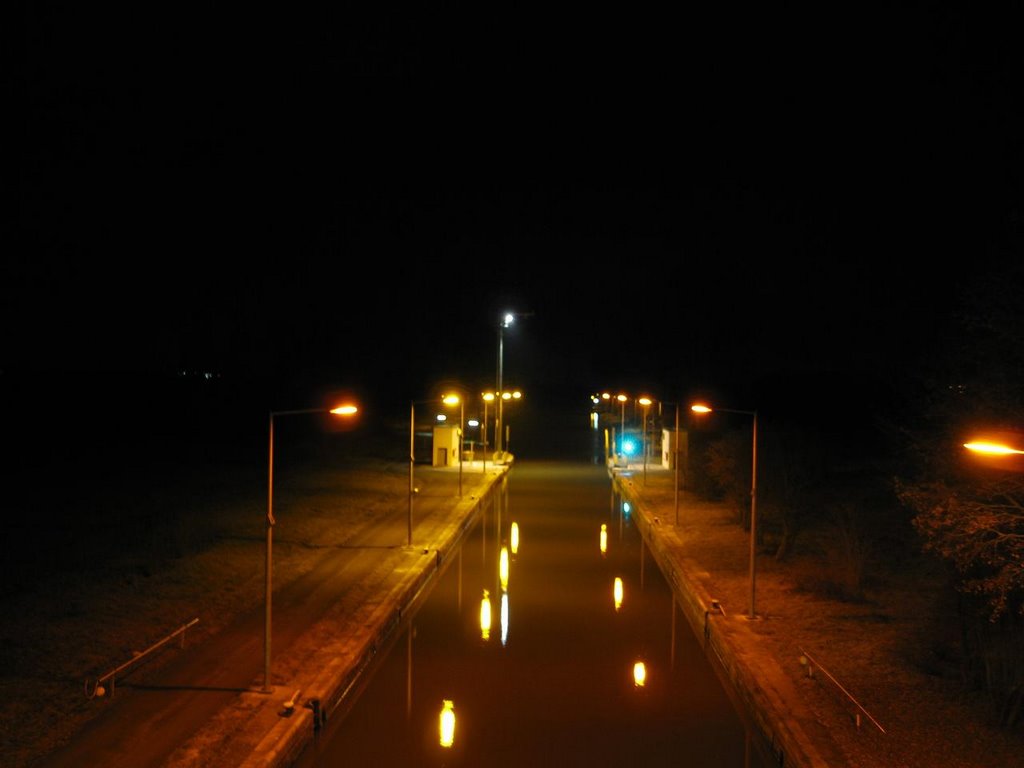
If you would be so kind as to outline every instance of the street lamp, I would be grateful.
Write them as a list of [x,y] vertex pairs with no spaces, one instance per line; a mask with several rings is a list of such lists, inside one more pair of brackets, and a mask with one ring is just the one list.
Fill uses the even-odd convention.
[[674,489],[674,499],[675,525],[679,525],[679,420],[679,402],[673,403],[662,402],[662,405],[674,405],[675,411],[673,445]]
[[414,482],[415,442],[415,408],[416,404],[422,404],[435,401],[431,400],[421,400],[419,401],[411,401],[410,408],[409,458],[408,487],[407,541],[407,547],[412,547],[413,514],[415,489]]
[[[499,394],[503,392],[503,338],[505,328],[510,327],[515,319],[515,314],[511,312],[505,312],[498,327],[498,352],[497,385],[496,389]],[[496,416],[495,445],[496,447],[496,455],[502,453],[502,402],[499,398]]]
[[495,394],[492,392],[486,392],[481,395],[484,402],[483,435],[482,433],[483,453],[483,471],[486,475],[486,460],[488,445],[487,437],[488,423],[488,405],[495,400]]
[[629,400],[628,396],[624,394],[619,394],[616,398],[620,404],[620,432],[617,453],[622,453],[624,449],[624,439],[625,435],[624,426],[625,403]]
[[[503,391],[498,393],[499,411],[502,410],[505,402],[514,401],[519,401],[522,397],[522,393],[518,390],[512,390],[510,391]],[[507,424],[504,427],[504,453],[508,453],[508,447],[510,443],[509,436],[509,428]]]
[[329,413],[341,417],[352,417],[358,412],[358,406],[351,404],[344,404],[332,409],[319,408],[277,411],[269,411],[268,489],[268,501],[266,521],[265,572],[265,621],[264,644],[264,680],[262,692],[267,693],[273,692],[270,684],[271,676],[271,639],[272,617],[272,534],[275,521],[273,513],[273,478],[274,456],[274,420],[276,416],[317,413]]
[[[500,395],[503,391],[503,344],[504,330],[512,325],[517,318],[527,318],[532,316],[533,312],[515,312],[507,311],[502,314],[498,327],[498,352],[497,383],[496,392]],[[502,434],[503,414],[502,401],[499,399],[496,415],[495,443],[496,453],[500,455],[503,451]]]
[[464,407],[464,401],[458,394],[447,394],[442,399],[443,404],[451,406],[458,404],[460,407],[460,422],[458,440],[459,464],[459,497],[462,498],[463,454]]
[[755,556],[756,524],[756,490],[757,468],[757,411],[736,410],[721,408],[712,409],[708,406],[700,404],[691,405],[691,410],[697,413],[709,413],[715,410],[725,412],[749,415],[753,417],[752,450],[751,509],[749,551],[749,583],[750,595],[749,616],[750,620],[756,618],[755,605],[755,590],[756,560]]
[[[408,483],[407,545],[412,547],[413,515],[415,489],[414,482],[415,444],[415,405],[436,402],[433,398],[427,400],[411,401],[410,406],[409,462]],[[462,477],[462,471],[461,444],[460,446],[460,486],[459,495],[462,495],[461,481]],[[456,397],[455,401],[450,403],[446,399],[441,401],[451,405],[459,401],[458,396],[450,396],[445,397]],[[462,426],[460,422],[460,443]]]
[[674,475],[674,499],[675,525],[678,526],[679,522],[679,465],[680,461],[679,452],[679,403],[675,402],[674,443],[674,453],[673,457]]
[[647,469],[647,445],[646,441],[647,435],[647,421],[648,409],[652,402],[651,398],[645,397],[641,397],[638,401],[643,407],[642,441],[643,461],[643,484],[646,485]]

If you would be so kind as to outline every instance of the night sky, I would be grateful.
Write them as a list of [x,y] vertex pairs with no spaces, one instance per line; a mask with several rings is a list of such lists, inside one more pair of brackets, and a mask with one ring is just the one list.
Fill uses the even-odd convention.
[[82,380],[113,383],[118,397],[152,378],[209,373],[256,392],[263,407],[298,408],[331,388],[351,388],[379,408],[403,407],[444,379],[482,387],[495,381],[498,315],[505,308],[530,314],[505,335],[505,381],[551,403],[581,402],[598,388],[646,390],[668,401],[693,391],[721,392],[746,409],[780,382],[882,378],[942,341],[942,327],[970,275],[1020,256],[1022,61],[1017,15],[990,9],[891,5],[882,10],[758,9],[689,10],[665,17],[639,12],[454,14],[428,9],[382,14],[195,6],[100,8],[70,4],[66,10],[22,9],[8,91],[13,98],[16,199],[3,257],[4,309],[0,371],[10,394],[75,397]]

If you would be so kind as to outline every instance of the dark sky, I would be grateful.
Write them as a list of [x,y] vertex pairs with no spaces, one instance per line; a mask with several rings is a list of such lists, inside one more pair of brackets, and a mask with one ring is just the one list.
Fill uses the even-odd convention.
[[1016,15],[989,9],[895,4],[880,10],[783,9],[615,13],[454,15],[432,9],[390,14],[199,7],[98,9],[71,3],[66,10],[22,9],[9,88],[15,104],[16,217],[4,250],[5,329],[0,364],[4,377],[211,371],[242,381],[272,379],[296,397],[303,387],[352,386],[386,401],[408,402],[444,377],[482,385],[495,379],[498,314],[504,307],[532,313],[505,337],[505,382],[568,399],[605,387],[670,393],[715,386],[754,399],[761,380],[820,371],[878,375],[932,344],[967,275],[1020,253],[1022,62]]

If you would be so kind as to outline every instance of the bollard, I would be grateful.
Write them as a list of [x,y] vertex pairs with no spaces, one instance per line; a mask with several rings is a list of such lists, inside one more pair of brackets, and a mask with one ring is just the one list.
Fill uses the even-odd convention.
[[322,712],[321,703],[319,698],[312,698],[307,702],[306,706],[311,709],[312,713],[313,725],[314,733],[319,732],[325,720],[325,718]]

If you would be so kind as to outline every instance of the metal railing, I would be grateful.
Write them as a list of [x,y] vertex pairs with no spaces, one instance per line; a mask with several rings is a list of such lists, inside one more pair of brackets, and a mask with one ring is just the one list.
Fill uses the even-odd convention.
[[165,645],[177,636],[181,635],[181,647],[184,647],[184,634],[187,629],[195,625],[199,621],[197,617],[175,630],[159,641],[152,645],[144,651],[134,653],[132,659],[96,679],[90,688],[90,679],[85,680],[85,694],[90,699],[97,696],[103,697],[106,693],[105,682],[109,681],[110,694],[113,695],[116,683],[116,677],[138,663],[147,656]]
[[814,670],[816,666],[824,675],[855,707],[854,718],[857,728],[861,727],[861,717],[862,713],[883,735],[887,732],[877,721],[821,664],[805,651],[801,649],[800,663],[807,668],[807,677],[815,678]]

